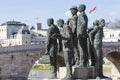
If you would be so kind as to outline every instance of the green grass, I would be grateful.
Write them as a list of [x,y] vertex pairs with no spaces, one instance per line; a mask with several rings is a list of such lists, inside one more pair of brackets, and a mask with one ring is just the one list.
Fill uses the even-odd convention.
[[104,64],[103,67],[103,73],[108,76],[112,75],[111,74],[111,67],[110,63],[106,63],[108,64]]
[[37,70],[50,70],[51,68],[50,64],[34,64],[32,68],[32,69]]
[[105,67],[104,66],[103,71],[109,73],[111,72],[111,68],[109,67]]

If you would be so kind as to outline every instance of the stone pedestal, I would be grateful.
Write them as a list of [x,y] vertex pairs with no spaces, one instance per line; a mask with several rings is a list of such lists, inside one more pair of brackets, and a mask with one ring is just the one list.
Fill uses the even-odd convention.
[[95,68],[93,67],[76,67],[75,66],[73,75],[75,79],[94,79],[95,77]]
[[[112,80],[111,78],[105,78],[105,79],[74,79],[74,80]],[[62,80],[62,79],[43,79],[43,80]],[[117,80],[117,79],[113,79],[113,80]],[[119,79],[118,79],[119,80]]]
[[[74,80],[113,80],[111,78],[99,79],[95,79],[95,68],[91,66],[89,67],[72,67],[72,69]],[[63,79],[66,75],[66,67],[60,67],[59,70],[59,75],[58,79],[47,79],[50,80],[59,80]]]
[[61,79],[65,77],[66,75],[66,67],[60,67],[59,70],[59,78]]
[[[66,75],[66,67],[60,67],[59,70],[59,78],[61,79],[65,77]],[[74,72],[74,66],[72,69],[72,72]]]

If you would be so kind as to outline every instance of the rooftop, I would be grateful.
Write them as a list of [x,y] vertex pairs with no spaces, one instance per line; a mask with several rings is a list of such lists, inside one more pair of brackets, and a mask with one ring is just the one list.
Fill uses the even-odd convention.
[[111,22],[107,24],[105,28],[110,29],[120,29],[120,21],[115,21],[117,22]]
[[0,25],[13,25],[22,26],[26,26],[26,24],[24,23],[22,23],[18,21],[8,21]]

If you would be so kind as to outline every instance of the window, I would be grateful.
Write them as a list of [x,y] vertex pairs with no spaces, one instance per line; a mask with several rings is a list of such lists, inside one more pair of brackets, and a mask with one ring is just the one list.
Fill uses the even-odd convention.
[[40,33],[39,36],[42,36]]
[[28,57],[28,54],[25,55]]
[[119,36],[120,38],[120,33]]
[[11,59],[15,58],[13,57],[15,56],[11,55]]
[[114,34],[111,36],[114,37]]
[[24,42],[27,44],[27,41]]
[[110,36],[111,38],[111,33]]
[[114,37],[114,34],[110,34],[110,37]]
[[120,42],[120,39],[118,39],[118,42]]

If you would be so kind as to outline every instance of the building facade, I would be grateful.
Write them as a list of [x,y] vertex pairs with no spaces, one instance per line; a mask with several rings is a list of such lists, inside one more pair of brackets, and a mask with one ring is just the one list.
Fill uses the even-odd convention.
[[37,23],[37,27],[35,31],[35,28],[32,28],[32,30],[29,30],[29,27],[24,23],[23,23],[16,21],[7,21],[7,22],[0,25],[0,35],[1,33],[0,40],[0,46],[3,47],[10,46],[23,45],[34,44],[45,43],[47,30],[43,29],[41,29],[41,23]]
[[26,45],[31,43],[31,37],[30,32],[27,25],[23,23],[16,21],[8,21],[0,25],[0,35],[1,33],[0,40],[0,46],[4,47],[7,46],[23,45]]
[[120,40],[120,21],[116,21],[118,22],[112,22],[107,24],[104,29],[104,35],[103,42],[119,42]]
[[40,23],[35,24],[37,25],[35,30],[35,28],[34,28],[30,30],[31,34],[31,44],[36,44],[43,43],[44,44],[46,40],[47,33],[47,29],[42,29],[42,24]]

